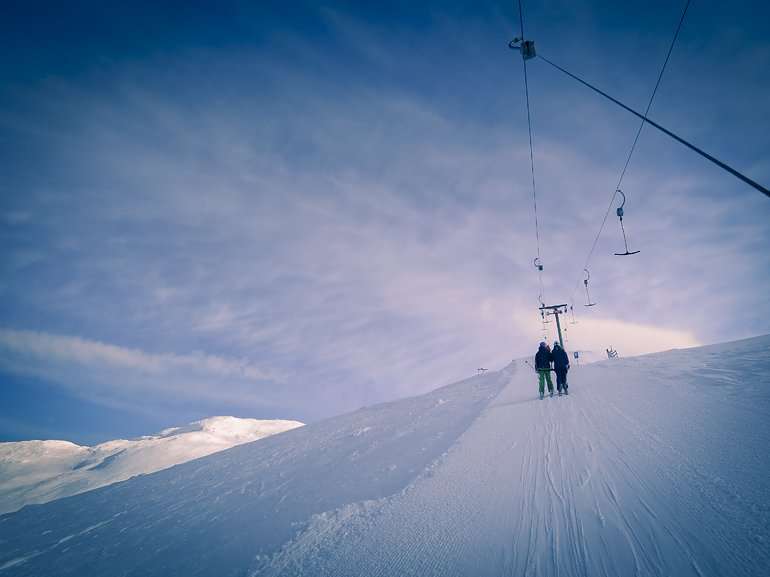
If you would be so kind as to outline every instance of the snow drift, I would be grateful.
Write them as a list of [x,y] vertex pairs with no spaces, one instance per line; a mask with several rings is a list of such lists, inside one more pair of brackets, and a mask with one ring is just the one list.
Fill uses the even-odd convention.
[[150,473],[244,443],[249,442],[301,426],[299,421],[246,419],[224,416],[219,416],[197,421],[184,427],[169,428],[156,435],[130,440],[114,440],[91,447],[77,445],[68,441],[53,440],[0,443],[0,513],[14,511],[29,503],[41,503],[76,494],[145,473]]
[[521,362],[417,397],[364,409],[117,484],[0,517],[0,575],[246,576],[251,575],[405,576],[596,575],[765,576],[770,565],[770,466],[766,450],[770,436],[770,336],[735,343],[596,363],[570,372],[570,397],[538,399],[532,370]]

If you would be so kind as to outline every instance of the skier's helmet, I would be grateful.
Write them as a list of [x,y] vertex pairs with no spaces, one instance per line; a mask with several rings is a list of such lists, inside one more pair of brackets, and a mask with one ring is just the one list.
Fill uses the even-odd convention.
[[554,341],[553,346],[555,348],[559,347],[560,345],[558,341]]

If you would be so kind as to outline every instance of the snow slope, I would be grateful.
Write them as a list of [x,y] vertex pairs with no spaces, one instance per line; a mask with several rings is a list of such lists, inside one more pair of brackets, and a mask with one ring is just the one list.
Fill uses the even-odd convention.
[[111,486],[0,517],[0,575],[205,575],[452,576],[588,575],[765,576],[770,565],[770,418],[770,336],[735,343],[590,364],[572,371],[570,397],[537,400],[532,370],[520,363],[410,399],[372,407]]
[[0,443],[0,513],[14,511],[29,503],[42,503],[127,479],[136,475],[153,472],[241,444],[301,426],[299,421],[243,419],[234,417],[221,416],[209,418],[181,427],[167,429],[156,435],[130,440],[114,440],[91,447],[81,446],[65,441],[53,440]]

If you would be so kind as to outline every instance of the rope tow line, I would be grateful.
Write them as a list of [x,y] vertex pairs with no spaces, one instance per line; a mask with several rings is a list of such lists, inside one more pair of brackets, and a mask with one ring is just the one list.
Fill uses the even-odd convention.
[[[632,114],[641,120],[616,186],[598,232],[590,249],[583,269],[587,276],[582,280],[585,287],[588,307],[596,305],[591,300],[588,288],[590,275],[588,265],[595,250],[613,205],[618,194],[622,195],[623,201],[616,211],[623,236],[625,252],[615,254],[621,256],[637,254],[640,250],[630,251],[623,221],[626,196],[621,189],[621,185],[637,145],[645,123],[655,128],[770,198],[770,190],[742,173],[649,118],[649,113],[687,13],[691,0],[687,0],[646,108],[643,114],[639,112],[573,73],[542,55],[536,53],[534,41],[525,39],[524,22],[522,0],[518,1],[521,36],[508,43],[509,48],[521,52],[523,66],[529,140],[533,203],[537,250],[537,255],[533,263],[538,272],[540,287],[539,299],[544,332],[546,323],[545,312],[546,307],[543,302],[543,267],[541,255],[535,174],[533,136],[527,72],[527,60],[537,57],[571,78]],[[571,299],[574,316],[574,289]],[[565,309],[558,312],[566,313],[566,305],[556,305]],[[580,286],[579,280],[575,290]],[[561,340],[561,330],[559,336]]]
[[[599,229],[590,249],[584,264],[584,271],[588,272],[588,267],[618,193],[623,199],[621,206],[617,208],[616,213],[619,219],[625,247],[625,253],[614,253],[619,256],[626,256],[640,252],[638,251],[629,251],[627,238],[623,224],[624,208],[626,196],[621,189],[622,182],[629,166],[644,127],[647,121],[650,110],[680,32],[691,1],[686,0],[686,2],[659,73],[654,87],[649,99],[642,119],[637,130],[630,149],[605,213]],[[574,299],[574,294],[580,283],[579,279],[572,294]],[[549,63],[551,62],[543,58]]]
[[[537,255],[533,262],[538,274],[539,284],[539,292],[538,299],[542,306],[544,293],[543,274],[543,265],[541,259],[541,251],[539,229],[534,158],[533,135],[528,84],[527,61],[535,56],[534,45],[533,41],[524,40],[524,22],[522,0],[518,0],[520,27],[520,38],[516,38],[509,43],[509,47],[521,51],[522,57],[528,129],[531,175],[534,219],[536,238],[536,251]],[[546,323],[545,318],[542,314],[544,326]]]

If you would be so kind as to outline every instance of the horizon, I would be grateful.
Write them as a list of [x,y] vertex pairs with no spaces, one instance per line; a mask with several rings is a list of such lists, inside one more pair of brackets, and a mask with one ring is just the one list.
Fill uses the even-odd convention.
[[[81,444],[142,435],[216,415],[314,422],[366,406],[417,395],[474,375],[477,367],[498,367],[535,353],[541,334],[527,128],[521,58],[506,46],[519,33],[518,14],[512,2],[361,5],[352,2],[198,6],[140,3],[128,7],[82,1],[41,11],[20,5],[6,8],[0,33],[0,233],[3,243],[0,321],[0,440],[65,439]],[[645,127],[622,186],[628,198],[624,223],[636,256],[615,257],[623,242],[613,206],[589,267],[594,308],[584,308],[582,268],[638,126],[638,120],[534,59],[528,65],[546,302],[573,302],[578,324],[566,323],[566,349],[601,351],[612,345],[625,357],[770,335],[770,201],[651,127]],[[738,1],[727,14],[700,1],[690,7],[649,116],[764,185],[770,184],[770,76],[770,42],[762,25],[770,16],[768,5]],[[665,3],[580,2],[525,3],[526,32],[541,52],[634,108],[644,110],[683,6]]]
[[[254,417],[238,417],[231,415],[211,415],[197,420],[185,423],[169,424],[163,429],[141,433],[135,436],[122,438],[104,438],[88,444],[80,443],[67,439],[1,439],[0,443],[38,441],[68,442],[81,447],[93,448],[102,443],[118,440],[124,440],[133,441],[148,437],[155,437],[169,430],[181,429],[192,424],[214,419],[231,418],[242,420],[254,419]],[[746,341],[770,337],[770,333],[730,341],[702,344],[687,347],[675,348],[629,356],[619,357],[624,358],[646,357],[652,355],[658,355],[685,350],[715,347],[721,345],[742,343]],[[465,381],[480,376],[477,374],[464,377],[457,381],[438,384],[434,387],[420,393],[398,397],[375,403],[349,411],[354,412],[363,408],[374,408],[380,405],[395,401],[405,400],[413,396],[429,394],[439,389],[452,386]],[[532,356],[513,359],[503,366],[496,368],[484,369],[493,373],[498,373],[520,361],[528,360]],[[333,414],[308,423],[301,423],[305,425],[342,416],[347,413]],[[581,362],[581,366],[601,362],[613,362],[614,359],[601,358],[597,360]],[[603,354],[605,351],[579,351]]]

